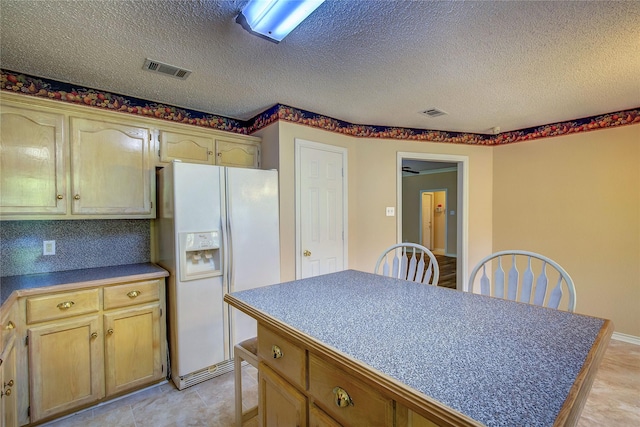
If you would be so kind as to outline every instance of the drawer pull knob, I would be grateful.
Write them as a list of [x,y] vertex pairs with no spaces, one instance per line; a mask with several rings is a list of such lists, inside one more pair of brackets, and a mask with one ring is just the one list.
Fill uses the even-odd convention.
[[11,321],[10,321],[6,324],[8,325],[4,328],[7,330],[10,330],[15,328],[15,324]]
[[77,194],[74,196],[74,200],[80,200],[80,196],[81,195]]
[[64,197],[60,194],[58,194],[57,197],[58,200],[62,200],[63,198]]
[[354,406],[353,401],[349,395],[345,390],[340,387],[335,387],[333,390],[336,406],[341,407]]
[[276,345],[273,345],[272,348],[273,359],[279,359],[283,357],[284,355],[280,347]]
[[98,337],[98,333],[97,332],[94,332],[91,334],[91,338],[94,339]]
[[56,306],[61,310],[66,310],[72,307],[75,303],[72,301],[66,301],[64,302],[60,303]]
[[114,332],[115,331],[111,328],[110,327],[107,331],[108,336],[109,335],[112,335]]
[[4,384],[5,389],[7,387],[12,387],[14,384],[14,380],[13,379],[9,380],[9,382],[5,383]]
[[127,293],[127,296],[133,299],[140,295],[142,292],[138,290],[134,290]]

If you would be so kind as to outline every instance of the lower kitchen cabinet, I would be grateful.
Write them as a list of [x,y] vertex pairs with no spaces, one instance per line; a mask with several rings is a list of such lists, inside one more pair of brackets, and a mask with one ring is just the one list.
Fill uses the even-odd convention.
[[81,406],[97,401],[104,396],[103,353],[103,340],[100,332],[100,320],[98,316],[90,316],[28,329],[29,345],[30,413],[32,422]]
[[298,426],[302,427],[306,425],[307,419],[307,400],[305,396],[281,377],[264,363],[259,363],[259,415],[260,425],[272,427]]
[[146,384],[163,377],[162,358],[160,351],[160,307],[156,305],[119,311],[104,315],[105,345],[105,363],[106,395],[110,396]]
[[[281,334],[258,323],[259,386],[259,419],[264,426],[290,425],[320,427],[333,427],[358,425],[377,426],[396,426],[396,402],[380,390],[367,383],[365,375],[346,372],[331,360],[316,354],[293,340],[291,336]],[[405,408],[403,418],[407,417]]]
[[0,386],[2,387],[0,390],[0,427],[18,427],[17,412],[17,395],[16,390],[17,386],[15,336],[11,336],[7,341],[4,347],[0,352]]
[[309,427],[341,427],[341,425],[324,412],[314,405],[311,405],[309,415]]
[[23,328],[27,337],[24,356],[28,361],[28,375],[24,375],[25,389],[29,389],[28,402],[21,405],[26,418],[19,418],[19,424],[39,423],[161,381],[165,378],[164,362],[166,357],[165,294],[164,278],[110,283],[95,287],[85,286],[75,289],[66,285],[60,285],[66,291],[45,293],[19,298],[18,306],[22,316]]

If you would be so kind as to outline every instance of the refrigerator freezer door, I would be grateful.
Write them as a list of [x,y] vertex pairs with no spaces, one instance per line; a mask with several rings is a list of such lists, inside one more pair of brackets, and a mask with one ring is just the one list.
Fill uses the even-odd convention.
[[[278,189],[278,171],[237,168],[226,168],[226,192],[228,235],[228,250],[230,262],[228,268],[229,292],[235,292],[273,284],[280,282],[279,208]],[[237,310],[231,309],[231,332],[232,346],[257,334],[255,320]]]
[[[170,304],[173,304],[172,317],[170,321],[170,331],[176,339],[177,347],[172,350],[172,358],[177,359],[177,373],[172,363],[173,374],[183,376],[209,367],[225,360],[227,356],[224,343],[226,338],[223,296],[223,276],[203,278],[195,280],[182,281],[180,272],[170,272],[175,275],[174,289],[170,289]],[[182,234],[221,229],[221,186],[220,174],[222,167],[174,162],[169,166],[173,168],[174,226],[174,241],[179,242]],[[175,258],[180,260],[180,244],[175,247]],[[224,252],[224,248],[216,249]]]

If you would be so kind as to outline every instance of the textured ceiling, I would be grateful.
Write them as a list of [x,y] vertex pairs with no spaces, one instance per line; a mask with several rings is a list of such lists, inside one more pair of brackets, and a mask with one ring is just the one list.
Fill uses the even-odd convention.
[[[234,118],[247,120],[275,104],[285,104],[357,124],[407,127],[461,132],[490,133],[493,126],[507,131],[640,107],[640,1],[625,2],[533,1],[468,2],[329,0],[278,45],[248,34],[234,19],[246,1],[168,1],[56,1],[0,0],[1,30],[0,66],[5,69]],[[194,71],[186,81],[141,70],[146,57]],[[435,106],[449,114],[431,119],[418,112]]]

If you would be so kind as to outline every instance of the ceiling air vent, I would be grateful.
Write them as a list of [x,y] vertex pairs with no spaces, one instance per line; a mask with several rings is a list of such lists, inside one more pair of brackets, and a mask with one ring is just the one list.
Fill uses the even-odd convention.
[[143,69],[156,73],[164,74],[184,80],[191,74],[191,71],[157,61],[152,60],[147,58],[144,64]]
[[431,108],[420,112],[420,113],[429,117],[436,117],[448,114],[444,111],[440,110],[436,108]]

